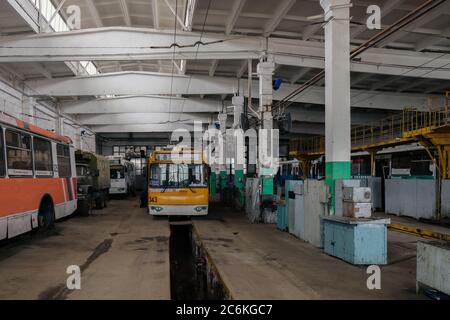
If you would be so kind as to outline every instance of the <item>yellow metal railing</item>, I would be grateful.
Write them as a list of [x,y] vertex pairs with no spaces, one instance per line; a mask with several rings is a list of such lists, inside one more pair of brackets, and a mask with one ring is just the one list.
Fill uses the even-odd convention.
[[409,137],[421,134],[427,133],[438,128],[444,127],[450,125],[449,116],[449,110],[439,111],[433,111],[423,112],[412,109],[405,109],[402,113],[402,129],[404,137]]
[[[351,127],[351,141],[352,149],[361,149],[375,147],[381,144],[397,143],[429,132],[436,129],[450,125],[449,112],[447,108],[443,111],[420,111],[410,108],[408,108],[397,114],[390,116],[379,121],[369,123],[364,125]],[[325,147],[325,137],[320,136],[301,139],[291,141],[291,150],[298,155],[312,155],[324,153]]]

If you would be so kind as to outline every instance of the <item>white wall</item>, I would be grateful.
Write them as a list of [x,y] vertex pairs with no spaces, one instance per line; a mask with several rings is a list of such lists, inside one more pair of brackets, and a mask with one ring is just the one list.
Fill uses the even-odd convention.
[[[28,98],[21,90],[0,77],[0,112],[4,112],[24,121],[29,122],[48,130],[52,130],[66,136],[69,136],[73,141],[76,148],[85,150],[95,152],[95,135],[89,129],[78,126],[69,116],[65,116],[62,120],[63,124],[60,129],[60,123],[57,114],[54,110],[54,106],[47,105],[43,102],[37,102]],[[82,130],[86,133],[82,136],[81,134]]]

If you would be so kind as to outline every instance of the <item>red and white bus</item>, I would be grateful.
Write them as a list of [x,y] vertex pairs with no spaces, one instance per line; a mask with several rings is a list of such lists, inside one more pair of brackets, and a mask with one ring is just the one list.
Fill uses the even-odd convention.
[[0,112],[0,239],[11,238],[36,228],[51,228],[56,220],[69,215],[75,211],[77,206],[75,156],[71,139],[22,121],[4,113]]

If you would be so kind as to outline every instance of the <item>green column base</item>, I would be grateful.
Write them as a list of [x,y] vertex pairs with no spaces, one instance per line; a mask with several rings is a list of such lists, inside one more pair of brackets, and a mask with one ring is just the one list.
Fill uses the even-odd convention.
[[328,187],[329,185],[331,196],[331,203],[330,214],[333,215],[335,211],[335,180],[342,179],[351,179],[351,161],[336,161],[334,162],[326,162],[325,167],[325,173],[326,177],[325,182]]
[[243,205],[245,200],[244,191],[244,171],[242,170],[235,170],[234,181],[234,183],[237,190],[238,188],[239,193],[239,197],[240,205]]
[[271,176],[265,177],[263,175],[262,180],[262,195],[273,195],[274,181],[274,177]]
[[219,182],[220,190],[224,190],[226,187],[227,178],[227,174],[226,171],[220,171],[219,176]]
[[215,196],[216,194],[216,174],[215,172],[211,172],[210,177],[210,181],[209,185],[210,189],[210,194],[211,196]]

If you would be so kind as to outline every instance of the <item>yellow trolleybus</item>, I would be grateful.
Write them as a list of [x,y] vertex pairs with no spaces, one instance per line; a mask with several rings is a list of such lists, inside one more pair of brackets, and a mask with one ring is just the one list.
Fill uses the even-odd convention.
[[208,184],[207,163],[202,151],[198,151],[191,148],[171,147],[164,147],[156,150],[150,155],[148,165],[148,206],[150,215],[173,216],[190,216],[207,215],[208,211]]

